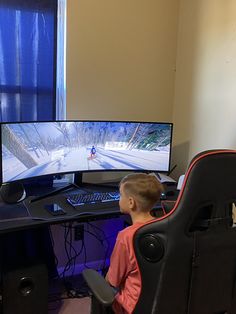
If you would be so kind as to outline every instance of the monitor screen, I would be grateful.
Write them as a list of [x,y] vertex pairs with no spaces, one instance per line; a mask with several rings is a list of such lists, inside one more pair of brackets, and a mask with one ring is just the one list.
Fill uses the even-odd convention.
[[52,121],[49,122],[1,123],[1,165],[2,169],[1,174],[3,183],[40,176],[76,172],[101,171],[122,170],[148,171],[165,172],[169,171],[171,150],[172,132],[172,123],[140,122],[96,121]]

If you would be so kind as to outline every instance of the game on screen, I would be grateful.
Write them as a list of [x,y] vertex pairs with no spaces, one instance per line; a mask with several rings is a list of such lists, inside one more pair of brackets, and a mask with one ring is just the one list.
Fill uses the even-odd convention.
[[40,122],[4,124],[1,125],[2,147],[2,162],[3,182],[7,182],[29,178],[42,175],[66,173],[80,171],[113,170],[141,170],[168,171],[169,167],[171,136],[171,124],[165,123],[152,123],[100,121],[64,121],[62,122]]

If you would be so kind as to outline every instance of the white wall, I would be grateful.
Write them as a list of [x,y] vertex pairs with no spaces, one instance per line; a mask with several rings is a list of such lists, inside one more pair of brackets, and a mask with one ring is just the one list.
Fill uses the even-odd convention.
[[236,1],[232,0],[181,0],[179,26],[177,57],[177,65],[174,108],[173,121],[175,126],[174,137],[174,141],[175,145],[173,157],[178,164],[178,173],[183,172],[187,164],[194,155],[201,150],[217,148],[236,148],[236,125],[235,121],[236,111],[236,7]]
[[173,105],[175,72],[176,50],[178,15],[179,0],[68,0],[67,9],[67,119],[96,119],[129,120],[171,121]]
[[[179,0],[99,0],[68,0],[67,29],[67,118],[72,119],[148,120],[174,121],[174,145],[172,163],[178,165],[174,173],[175,178],[184,171],[189,161],[200,150],[215,148],[236,148],[236,125],[234,119],[236,112],[235,100],[236,88],[236,2],[232,0],[181,0],[179,9]],[[175,67],[177,57],[177,71],[175,77]]]

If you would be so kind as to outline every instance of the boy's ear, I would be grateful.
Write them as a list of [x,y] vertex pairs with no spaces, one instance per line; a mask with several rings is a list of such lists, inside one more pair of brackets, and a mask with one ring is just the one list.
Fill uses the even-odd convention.
[[128,202],[129,200],[129,208],[132,209],[133,209],[135,205],[135,201],[133,197],[130,196]]

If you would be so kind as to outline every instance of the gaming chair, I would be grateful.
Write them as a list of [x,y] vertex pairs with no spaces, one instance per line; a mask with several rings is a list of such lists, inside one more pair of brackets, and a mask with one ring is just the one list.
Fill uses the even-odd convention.
[[[142,284],[141,292],[133,314],[227,314],[236,314],[236,227],[233,222],[232,210],[236,203],[236,150],[214,150],[203,152],[194,157],[188,168],[183,185],[176,202],[171,210],[165,216],[156,219],[139,228],[134,236],[133,243],[136,257],[141,276]],[[95,297],[105,306],[111,305],[115,295],[108,285],[99,274],[92,270],[84,270],[83,275]]]

